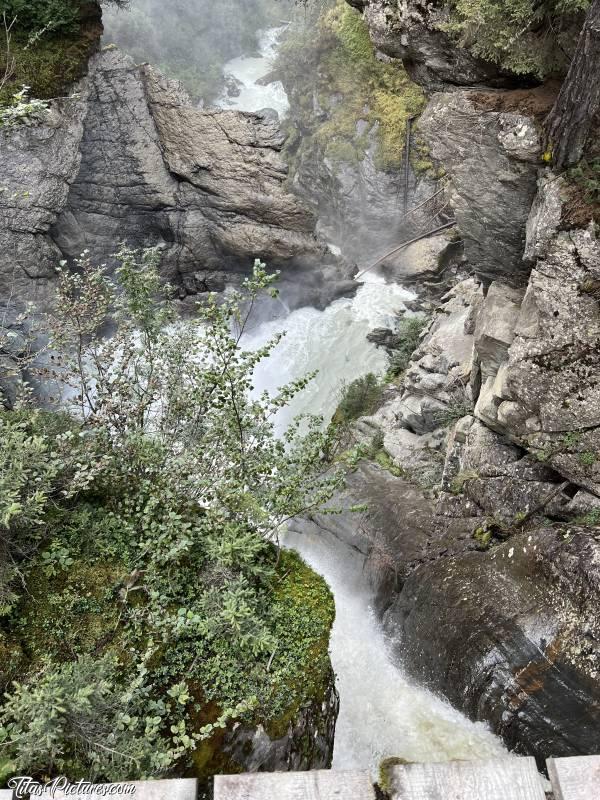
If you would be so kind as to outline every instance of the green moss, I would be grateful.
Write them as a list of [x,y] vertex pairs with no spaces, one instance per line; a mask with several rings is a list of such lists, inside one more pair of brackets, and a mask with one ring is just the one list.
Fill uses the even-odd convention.
[[[400,65],[384,63],[378,60],[368,34],[368,29],[360,14],[341,0],[336,0],[334,7],[327,10],[305,30],[292,34],[282,49],[278,67],[287,86],[293,94],[293,106],[302,117],[301,125],[305,140],[303,147],[317,146],[333,162],[355,163],[365,157],[370,132],[376,131],[377,145],[376,162],[381,169],[396,169],[403,161],[407,120],[421,112],[425,102],[421,89],[412,83]],[[320,107],[328,113],[325,121],[315,119],[313,101],[315,87],[307,82],[307,75],[318,75],[316,93]]]
[[451,493],[455,495],[459,495],[463,493],[465,485],[468,481],[478,479],[480,475],[474,470],[467,470],[458,473],[451,482],[450,489]]
[[[97,39],[88,29],[75,34],[56,35],[42,38],[34,45],[29,45],[29,38],[22,34],[15,35],[12,42],[11,53],[16,65],[12,78],[0,92],[0,105],[6,105],[13,95],[25,85],[31,87],[30,96],[42,99],[49,99],[62,95],[84,72],[90,55],[96,45]],[[1,60],[6,57],[4,51],[0,56],[0,71],[4,73],[5,65]]]
[[324,700],[332,681],[329,653],[329,636],[335,616],[335,606],[332,594],[324,579],[307,566],[296,553],[288,552],[282,555],[280,567],[281,578],[274,592],[275,600],[275,629],[278,645],[270,670],[274,678],[271,705],[273,710],[267,733],[273,738],[278,738],[284,734],[290,722],[296,718],[300,707]]
[[388,757],[381,762],[379,766],[379,773],[378,786],[384,794],[390,794],[392,787],[390,781],[390,771],[393,767],[406,765],[412,763],[408,760],[401,757]]
[[118,606],[115,600],[117,589],[125,573],[119,566],[107,564],[90,564],[79,561],[72,564],[66,569],[60,569],[53,575],[48,575],[44,567],[38,567],[30,572],[26,598],[17,612],[18,620],[17,627],[23,647],[32,664],[50,656],[60,662],[67,661],[85,653],[98,655],[109,645],[114,647],[119,628],[120,615]]
[[[235,693],[226,699],[231,703],[246,696],[249,691],[258,691],[260,701],[257,710],[242,721],[250,728],[261,723],[272,740],[280,738],[286,734],[290,725],[296,721],[302,708],[313,707],[317,716],[333,682],[329,652],[329,637],[335,614],[335,607],[333,597],[324,579],[317,575],[295,552],[282,552],[271,594],[272,611],[270,615],[272,630],[278,645],[270,657],[263,658],[259,664],[260,685],[256,682],[257,672],[254,664],[235,664]],[[228,729],[217,731],[215,735],[201,743],[193,755],[193,774],[201,780],[222,772],[236,773],[241,771],[241,766],[232,756],[225,753],[221,745]],[[194,722],[199,727],[218,718],[221,708],[212,698],[214,685],[195,689],[199,703]],[[230,674],[231,664],[222,661],[221,668],[226,674]]]
[[404,470],[396,465],[391,456],[385,448],[381,447],[375,454],[373,458],[374,462],[387,471],[396,477],[406,477],[406,474]]
[[479,543],[480,549],[484,550],[488,549],[491,543],[492,539],[492,532],[483,528],[477,528],[473,535],[474,539]]

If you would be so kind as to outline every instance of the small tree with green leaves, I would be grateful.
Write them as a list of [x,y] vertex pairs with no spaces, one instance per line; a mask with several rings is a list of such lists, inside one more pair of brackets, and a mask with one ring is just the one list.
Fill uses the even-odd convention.
[[[7,577],[15,618],[29,619],[44,632],[42,598],[35,593],[42,580],[55,605],[67,622],[66,629],[55,623],[51,643],[27,639],[30,652],[46,654],[43,663],[34,660],[8,697],[0,717],[0,751],[19,768],[48,773],[92,774],[108,779],[165,774],[232,719],[250,718],[258,706],[263,720],[302,706],[311,681],[300,674],[306,659],[320,659],[321,677],[330,669],[325,641],[330,613],[295,623],[293,605],[277,599],[297,566],[279,553],[279,534],[288,519],[326,504],[342,480],[340,472],[323,458],[332,445],[319,417],[294,422],[282,440],[274,434],[273,417],[307,383],[305,378],[256,398],[252,391],[253,368],[275,350],[280,334],[253,353],[242,350],[240,342],[259,292],[276,293],[273,277],[259,261],[241,291],[201,304],[196,319],[180,321],[158,276],[157,250],[136,251],[122,248],[115,282],[84,253],[73,272],[61,264],[56,309],[43,326],[52,331],[46,381],[55,381],[63,404],[71,405],[71,421],[59,435],[34,437],[17,412],[4,416],[7,434],[0,478],[7,491],[1,520],[6,537],[28,535],[33,547],[19,559],[20,582]],[[99,637],[75,633],[82,605],[114,620]],[[93,602],[91,580],[103,570],[113,584],[102,588],[102,605]],[[82,595],[65,588],[66,575],[79,570]],[[30,613],[20,583],[29,587],[39,605]],[[206,703],[220,710],[194,723]],[[303,642],[299,649],[289,637],[293,629]],[[99,661],[95,683],[91,657]]]

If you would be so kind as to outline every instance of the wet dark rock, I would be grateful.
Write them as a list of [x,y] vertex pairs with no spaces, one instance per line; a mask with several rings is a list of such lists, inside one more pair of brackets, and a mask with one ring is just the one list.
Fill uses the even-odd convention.
[[240,96],[243,83],[232,74],[225,74],[225,90],[229,98],[231,98]]
[[486,720],[516,752],[535,754],[542,762],[550,753],[557,756],[595,753],[600,732],[599,694],[600,686],[600,633],[597,616],[600,540],[587,529],[544,529],[522,534],[489,551],[441,557],[416,569],[385,616],[385,630],[396,643],[397,656],[410,673],[444,695],[474,719]]
[[335,687],[335,677],[332,672],[327,690],[322,701],[316,701],[302,708],[295,717],[291,719],[283,731],[266,730],[263,724],[251,729],[239,724],[226,734],[222,748],[231,770],[240,769],[246,772],[262,772],[305,771],[319,769],[330,769],[332,761],[336,722],[339,710],[339,696]]
[[348,474],[345,489],[333,502],[343,513],[332,515],[314,515],[309,519],[293,522],[291,528],[298,532],[315,531],[321,535],[333,536],[342,544],[360,553],[364,558],[364,574],[375,595],[376,605],[381,612],[400,589],[410,569],[411,563],[419,563],[422,559],[431,530],[433,507],[417,487],[372,463],[361,461],[356,470]]

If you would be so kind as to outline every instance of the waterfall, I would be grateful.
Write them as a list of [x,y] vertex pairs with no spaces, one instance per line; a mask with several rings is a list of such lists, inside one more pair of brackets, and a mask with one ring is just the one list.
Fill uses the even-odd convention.
[[[325,535],[286,533],[285,545],[297,549],[308,563],[328,581],[336,600],[336,618],[332,631],[330,651],[341,702],[334,751],[333,769],[370,769],[375,773],[382,758],[396,756],[411,761],[436,761],[484,758],[507,754],[501,742],[483,723],[472,723],[447,702],[409,680],[390,659],[383,631],[373,612],[369,591],[361,580],[362,565],[359,554]],[[322,311],[304,307],[263,323],[243,337],[242,347],[255,350],[279,331],[287,333],[270,358],[259,365],[254,376],[254,390],[258,394],[266,389],[274,392],[279,386],[316,370],[318,376],[279,416],[275,424],[281,433],[292,418],[301,413],[321,414],[328,421],[339,402],[341,386],[368,372],[381,373],[386,367],[386,356],[365,338],[374,327],[389,327],[414,294],[374,273],[367,273],[354,298],[339,299]],[[237,58],[225,67],[244,86],[238,98],[222,98],[221,106],[249,110],[272,107],[286,114],[288,105],[282,85],[255,83],[272,69],[280,29],[268,31],[261,38],[262,58]]]
[[285,117],[289,109],[289,102],[281,81],[261,82],[273,69],[279,41],[286,26],[267,30],[261,33],[259,41],[259,55],[255,57],[240,57],[232,60],[225,65],[223,73],[237,85],[237,96],[229,95],[227,87],[218,99],[216,104],[225,109],[235,109],[245,111],[257,111],[268,107],[276,110],[281,118]]

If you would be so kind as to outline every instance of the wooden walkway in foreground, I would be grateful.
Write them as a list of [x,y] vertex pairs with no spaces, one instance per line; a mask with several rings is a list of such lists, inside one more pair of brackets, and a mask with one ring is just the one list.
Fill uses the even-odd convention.
[[[387,789],[390,800],[548,800],[550,787],[538,772],[534,758],[507,757],[488,761],[460,761],[445,763],[411,764],[391,767],[388,772],[389,782]],[[261,773],[215,777],[214,800],[376,800],[376,793],[369,772],[314,771],[301,773]],[[600,756],[548,759],[547,763],[554,800],[600,800]],[[99,800],[106,797],[127,798],[134,800],[197,800],[198,790],[196,780],[160,780],[123,784],[114,784],[95,794],[56,793],[35,795],[47,799],[62,800],[67,797],[77,800]],[[0,790],[0,800],[16,800],[16,794],[9,790]],[[127,786],[128,791],[117,791]]]
[[[548,800],[545,788],[548,783],[539,775],[534,758],[509,757],[488,761],[412,764],[392,767],[388,772],[389,780],[388,793],[391,800]],[[368,772],[354,772],[318,771],[303,773],[261,773],[249,775],[215,777],[215,800],[376,800],[376,794]],[[547,762],[554,800],[600,800],[600,756],[552,759]]]

